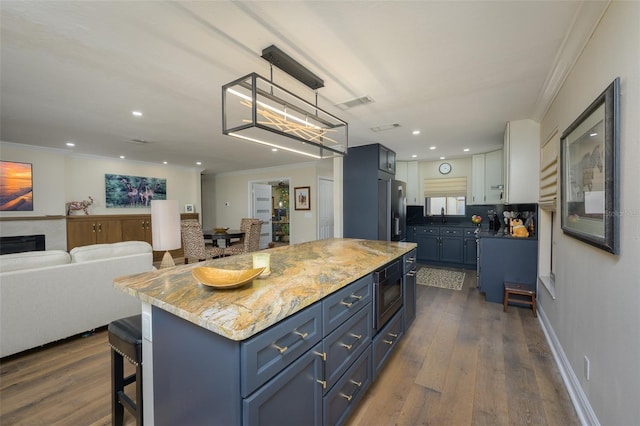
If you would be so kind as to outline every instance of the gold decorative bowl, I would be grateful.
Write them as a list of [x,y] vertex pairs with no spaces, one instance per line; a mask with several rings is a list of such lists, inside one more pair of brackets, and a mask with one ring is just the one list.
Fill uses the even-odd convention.
[[219,234],[220,233],[224,233],[230,228],[226,227],[228,228],[214,228],[214,232]]
[[241,270],[230,270],[207,267],[195,267],[192,272],[193,277],[200,283],[206,286],[217,289],[230,289],[239,287],[246,284],[261,274],[265,268],[263,267],[253,269]]

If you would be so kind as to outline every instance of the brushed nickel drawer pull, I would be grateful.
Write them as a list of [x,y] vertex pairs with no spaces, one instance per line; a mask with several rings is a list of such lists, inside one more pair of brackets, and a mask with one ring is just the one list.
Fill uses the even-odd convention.
[[308,333],[302,333],[296,330],[296,331],[292,332],[295,334],[299,336],[303,339],[305,339],[308,335]]
[[354,396],[348,395],[347,395],[341,392],[339,395],[344,398],[348,400],[346,401],[351,401],[353,397]]
[[319,356],[324,360],[322,361],[326,361],[326,353],[322,352],[323,353],[315,351],[314,350],[314,354]]
[[383,342],[389,345],[392,345],[393,343],[393,341],[387,340],[383,340]]
[[417,274],[418,273],[414,270],[413,270],[409,272],[405,275],[412,277],[416,276]]
[[273,345],[275,349],[276,349],[282,354],[288,350],[288,348],[287,346],[281,347],[277,345],[274,343]]
[[364,336],[360,335],[354,333],[350,333],[350,335],[358,340],[362,338]]
[[389,332],[388,335],[394,338],[397,338],[398,336],[398,334],[396,334]]
[[316,379],[317,383],[321,384],[324,390],[325,388],[326,390],[327,382],[322,380]]
[[353,384],[354,384],[359,387],[363,386],[362,385],[362,382],[358,382],[352,379],[348,380]]
[[353,304],[354,303],[350,303],[343,301],[345,300],[341,300],[340,303],[341,304],[347,306],[349,309]]
[[363,297],[364,296],[352,294],[348,297],[353,298],[359,300],[361,300]]
[[346,348],[348,349],[346,350],[351,350],[353,346],[354,345],[349,345],[344,343],[340,343],[340,346],[342,346]]

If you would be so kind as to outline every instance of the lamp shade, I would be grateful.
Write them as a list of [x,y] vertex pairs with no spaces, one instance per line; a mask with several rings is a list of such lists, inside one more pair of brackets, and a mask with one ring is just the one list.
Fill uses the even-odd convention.
[[174,250],[181,247],[181,239],[180,216],[178,202],[177,200],[153,200],[151,203],[152,240],[153,250],[158,251]]

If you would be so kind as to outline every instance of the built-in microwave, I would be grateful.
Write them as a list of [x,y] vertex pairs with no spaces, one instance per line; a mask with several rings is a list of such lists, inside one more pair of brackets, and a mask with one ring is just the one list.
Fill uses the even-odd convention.
[[374,302],[375,306],[374,327],[376,331],[381,329],[402,306],[403,300],[402,282],[403,276],[402,260],[397,260],[374,272]]

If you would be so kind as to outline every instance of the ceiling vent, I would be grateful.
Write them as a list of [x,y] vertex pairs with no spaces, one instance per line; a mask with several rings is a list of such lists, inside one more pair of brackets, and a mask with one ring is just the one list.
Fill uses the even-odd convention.
[[129,143],[137,145],[146,145],[151,143],[151,142],[146,140],[134,138],[127,141]]
[[394,123],[392,124],[385,125],[374,127],[372,127],[371,130],[375,132],[379,132],[401,127],[399,123]]
[[357,98],[335,105],[339,108],[344,111],[358,106],[368,104],[374,102],[374,101],[371,97],[367,96],[363,96],[358,98]]

